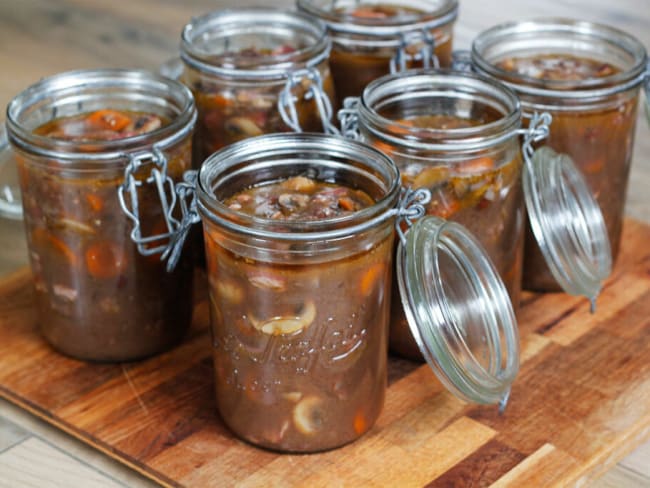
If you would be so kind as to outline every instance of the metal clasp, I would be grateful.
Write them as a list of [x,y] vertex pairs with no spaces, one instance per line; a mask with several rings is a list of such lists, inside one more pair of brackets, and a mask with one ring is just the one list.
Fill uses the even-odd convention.
[[358,108],[360,101],[360,97],[347,97],[343,103],[343,108],[338,111],[337,116],[339,120],[341,129],[341,135],[352,140],[360,140]]
[[457,50],[452,52],[452,61],[451,68],[456,71],[471,72],[473,71],[473,67],[471,53],[469,50]]
[[533,144],[541,141],[547,138],[550,132],[550,126],[552,122],[552,116],[547,112],[540,113],[534,112],[530,118],[528,128],[524,129],[519,129],[518,134],[524,135],[524,141],[522,147],[522,152],[527,166],[530,167],[532,164],[532,160],[534,152]]
[[[124,180],[118,189],[118,196],[121,207],[134,225],[130,235],[140,254],[147,256],[161,253],[167,249],[168,244],[162,243],[170,238],[180,225],[179,221],[173,217],[173,213],[176,203],[176,196],[173,180],[167,175],[167,160],[162,151],[154,146],[151,151],[145,151],[126,155],[129,161],[124,174]],[[165,222],[167,232],[148,236],[142,236],[142,224],[140,210],[139,193],[148,186],[154,187],[157,193]],[[151,166],[149,172],[145,173],[147,166]]]
[[171,237],[168,245],[162,256],[163,260],[167,259],[167,271],[171,272],[175,267],[181,255],[185,241],[193,225],[200,222],[200,216],[198,212],[196,190],[198,175],[198,170],[191,170],[184,173],[183,178],[183,182],[176,184],[176,192],[180,205],[182,218],[178,227]]
[[398,235],[402,245],[406,246],[406,236],[401,224],[405,223],[408,229],[413,225],[413,221],[423,217],[426,213],[425,207],[432,199],[431,193],[427,188],[422,188],[415,190],[403,187],[401,193],[400,199],[397,206],[396,211],[397,218],[395,224]]
[[[407,62],[412,61],[414,62],[421,61],[424,68],[440,68],[439,61],[435,53],[435,39],[432,33],[424,30],[400,34],[400,44],[395,54],[390,61],[390,73],[402,72],[407,69]],[[409,47],[414,47],[418,50],[413,53],[408,52]]]
[[296,132],[303,132],[302,127],[300,125],[296,103],[298,99],[293,92],[296,87],[303,84],[304,80],[308,80],[306,90],[303,96],[303,100],[313,100],[315,104],[325,133],[339,135],[339,131],[331,121],[333,110],[331,102],[327,94],[324,92],[322,78],[319,71],[315,68],[306,68],[290,73],[286,83],[278,99],[278,109],[282,119],[288,126]]

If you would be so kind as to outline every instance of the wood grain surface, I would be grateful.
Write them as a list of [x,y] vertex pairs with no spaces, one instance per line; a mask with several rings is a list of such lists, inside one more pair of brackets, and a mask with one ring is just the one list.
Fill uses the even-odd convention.
[[444,390],[428,367],[391,359],[390,383],[383,413],[375,427],[359,441],[335,451],[311,455],[283,455],[258,449],[236,439],[217,417],[213,399],[206,301],[197,303],[195,323],[182,346],[147,361],[121,365],[88,364],[55,354],[39,337],[33,311],[30,277],[25,270],[0,283],[0,395],[167,486],[243,485],[328,486],[345,484],[354,486],[545,486],[583,483],[599,475],[650,435],[650,276],[650,226],[627,219],[621,257],[600,298],[598,313],[591,316],[586,300],[561,294],[527,294],[520,316],[523,364],[505,414],[501,417],[495,408],[467,405]]

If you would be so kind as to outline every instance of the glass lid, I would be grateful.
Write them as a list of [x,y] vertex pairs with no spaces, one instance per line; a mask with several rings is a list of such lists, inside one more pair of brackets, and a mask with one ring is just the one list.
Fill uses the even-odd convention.
[[474,237],[461,225],[428,215],[417,221],[408,231],[399,245],[397,257],[397,276],[403,307],[413,336],[426,360],[443,384],[456,395],[465,400],[482,404],[499,403],[504,408],[508,398],[511,385],[519,369],[519,342],[516,318],[505,287],[485,251]]
[[592,312],[595,306],[595,300],[601,289],[603,280],[611,273],[612,260],[607,231],[602,213],[584,178],[568,155],[556,153],[548,147],[542,147],[532,152],[530,148],[523,147],[526,154],[526,166],[523,175],[524,194],[531,228],[551,273],[566,292],[573,295],[584,295],[592,302]]

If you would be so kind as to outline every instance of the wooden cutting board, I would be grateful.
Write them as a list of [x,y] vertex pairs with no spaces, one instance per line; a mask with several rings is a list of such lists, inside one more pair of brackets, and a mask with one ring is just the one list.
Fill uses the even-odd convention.
[[446,392],[426,366],[391,358],[389,386],[384,410],[376,426],[359,441],[340,449],[316,455],[284,455],[257,449],[236,439],[222,424],[213,405],[206,302],[197,304],[195,325],[184,343],[175,350],[146,361],[121,365],[87,364],[55,354],[38,335],[34,316],[29,272],[23,271],[0,284],[0,395],[159,482],[169,486],[225,486],[235,484],[247,486],[485,486],[493,483],[519,487],[579,484],[602,473],[650,435],[650,227],[628,219],[625,228],[621,257],[598,303],[598,312],[591,316],[587,300],[560,294],[526,294],[519,318],[522,342],[522,367],[505,414],[500,417],[495,408],[467,405]]

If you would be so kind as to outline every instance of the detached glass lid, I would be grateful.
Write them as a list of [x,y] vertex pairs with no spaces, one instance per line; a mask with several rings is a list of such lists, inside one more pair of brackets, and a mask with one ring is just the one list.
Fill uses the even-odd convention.
[[417,221],[407,232],[399,246],[397,258],[397,276],[402,302],[411,331],[423,355],[442,383],[454,394],[467,401],[483,404],[499,403],[504,409],[513,382],[519,369],[519,340],[515,315],[505,287],[486,253],[476,239],[461,225],[435,217],[427,216]]

